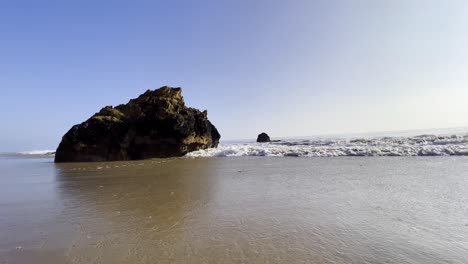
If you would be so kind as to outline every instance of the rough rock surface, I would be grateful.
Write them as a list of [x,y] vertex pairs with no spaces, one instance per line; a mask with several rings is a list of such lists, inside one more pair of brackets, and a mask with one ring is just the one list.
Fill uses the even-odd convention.
[[73,127],[64,135],[55,155],[55,162],[75,162],[129,160],[183,156],[190,151],[215,147],[219,144],[220,135],[215,127],[207,118],[207,111],[202,112],[193,108],[186,107],[181,92],[181,88],[173,88],[165,86],[155,90],[149,90],[135,99],[130,100],[127,104],[123,104],[115,107],[107,106],[103,108],[86,121]]
[[268,134],[264,133],[260,133],[262,134],[259,134],[257,138],[257,142],[270,142],[270,136],[269,138]]

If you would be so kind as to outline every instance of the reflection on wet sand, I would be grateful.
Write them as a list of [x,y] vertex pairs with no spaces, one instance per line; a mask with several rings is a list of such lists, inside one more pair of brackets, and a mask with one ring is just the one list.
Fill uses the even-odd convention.
[[189,160],[166,159],[135,162],[118,162],[99,164],[77,164],[57,165],[57,177],[59,181],[60,198],[66,207],[65,213],[78,233],[68,254],[74,261],[88,263],[104,259],[108,262],[130,261],[150,262],[155,259],[173,259],[182,254],[189,241],[193,241],[194,233],[191,229],[198,222],[203,223],[212,188],[216,188],[216,168],[210,160],[199,161]]
[[[466,227],[468,180],[465,176],[468,166],[466,158],[333,158],[321,159],[248,157],[250,158],[227,158],[165,159],[125,162],[57,164],[46,163],[17,170],[20,185],[0,177],[1,184],[12,184],[8,195],[1,194],[3,214],[0,210],[0,226],[8,231],[0,242],[0,263],[92,263],[463,263],[468,256],[468,238]],[[32,170],[37,171],[34,177],[22,177]]]

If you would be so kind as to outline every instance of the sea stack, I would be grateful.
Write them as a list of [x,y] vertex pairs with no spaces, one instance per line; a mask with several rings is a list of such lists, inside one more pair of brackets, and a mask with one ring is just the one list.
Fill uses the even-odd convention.
[[262,142],[260,143],[266,142],[270,142],[270,137],[267,135],[269,134],[267,134],[263,132],[264,133],[259,134],[257,138],[257,142]]
[[55,162],[82,162],[105,161],[132,160],[154,158],[162,158],[182,156],[189,152],[201,149],[217,147],[220,135],[215,127],[207,118],[207,111],[201,111],[185,106],[181,88],[174,88],[165,86],[155,90],[148,90],[137,98],[116,107],[106,106],[83,123],[73,126],[62,138],[55,155]]

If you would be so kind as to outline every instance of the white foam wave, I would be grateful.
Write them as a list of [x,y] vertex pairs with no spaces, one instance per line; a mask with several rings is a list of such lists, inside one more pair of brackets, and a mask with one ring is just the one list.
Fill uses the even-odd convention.
[[359,156],[438,156],[461,155],[468,155],[468,135],[437,136],[435,135],[422,135],[413,137],[392,137],[370,138],[340,139],[298,140],[284,140],[276,142],[264,143],[245,143],[222,144],[217,148],[196,151],[185,155],[188,157],[218,157],[253,156],[276,156],[313,157]]
[[53,155],[55,154],[55,150],[31,150],[33,151],[28,151],[18,152],[18,154],[25,155]]

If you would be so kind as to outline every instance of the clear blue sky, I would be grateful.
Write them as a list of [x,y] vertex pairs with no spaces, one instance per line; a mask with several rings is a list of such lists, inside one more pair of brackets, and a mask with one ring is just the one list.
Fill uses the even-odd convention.
[[253,138],[263,130],[277,137],[459,126],[468,126],[468,1],[410,0],[375,1],[371,0],[313,1],[309,0],[155,1],[0,1],[0,74],[1,104],[0,151],[12,151],[55,148],[63,135],[72,125],[83,121],[104,106],[124,103],[150,88],[157,88],[164,85],[181,86],[187,105],[208,110],[209,117],[218,128],[224,139]]

